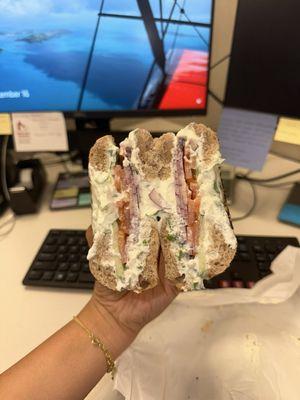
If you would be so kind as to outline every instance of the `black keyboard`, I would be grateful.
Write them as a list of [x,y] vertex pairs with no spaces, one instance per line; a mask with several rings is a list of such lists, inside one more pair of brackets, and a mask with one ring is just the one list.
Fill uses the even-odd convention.
[[[94,284],[94,279],[89,270],[88,262],[86,258],[88,247],[85,236],[85,231],[81,230],[50,230],[47,236],[33,261],[23,281],[23,285],[78,289],[92,289]],[[299,247],[299,243],[296,237],[288,237],[238,236],[238,250],[236,255],[229,268],[223,273],[211,279],[204,282],[207,288],[225,288],[229,287],[240,288],[250,288],[259,280],[271,273],[270,268],[271,261],[288,245]]]
[[58,288],[92,289],[94,284],[94,279],[89,270],[88,262],[86,258],[88,250],[88,244],[86,240],[84,230],[50,230],[32,263],[23,281],[23,285],[55,287]]
[[248,236],[237,236],[238,243],[238,247],[236,255],[231,264],[222,274],[218,275],[211,279],[204,282],[205,287],[210,289],[234,287],[235,288],[251,288],[256,282],[272,273],[270,269],[270,265],[273,259],[288,245],[299,247],[298,239],[294,237],[251,236]]

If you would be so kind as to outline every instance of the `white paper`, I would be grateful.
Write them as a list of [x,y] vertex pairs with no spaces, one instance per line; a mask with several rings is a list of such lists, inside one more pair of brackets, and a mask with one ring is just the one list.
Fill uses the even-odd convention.
[[222,155],[229,164],[254,170],[261,170],[263,166],[270,148],[275,131],[278,117],[275,115],[251,111],[241,110],[233,108],[225,107],[222,114],[218,130],[218,134],[221,146]]
[[295,294],[300,285],[300,249],[289,246],[272,263],[273,274],[260,281],[251,289],[222,289],[182,294],[155,320],[145,327],[130,348],[126,350],[118,360],[118,371],[115,382],[115,388],[128,400],[181,400],[185,399],[230,400],[298,400],[300,391],[300,313],[300,292]]
[[47,113],[12,113],[14,142],[16,151],[20,152],[55,151],[68,151],[68,141],[65,120],[63,114],[58,112],[51,112]]

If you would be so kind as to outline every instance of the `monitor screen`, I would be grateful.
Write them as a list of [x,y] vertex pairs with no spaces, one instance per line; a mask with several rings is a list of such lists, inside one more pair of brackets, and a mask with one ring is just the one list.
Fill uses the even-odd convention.
[[206,108],[213,7],[213,0],[46,0],[7,0],[1,2],[0,31],[0,112],[35,111],[49,111],[53,110],[115,113],[143,111],[169,112],[173,110],[179,110],[205,112]]
[[239,0],[232,49],[225,102],[226,106],[296,117],[300,117],[300,36],[299,32],[300,12],[300,0]]

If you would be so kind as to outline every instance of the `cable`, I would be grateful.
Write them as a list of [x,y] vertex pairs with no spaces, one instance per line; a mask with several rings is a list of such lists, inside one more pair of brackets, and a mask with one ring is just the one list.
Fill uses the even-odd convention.
[[73,160],[72,159],[69,155],[68,157],[55,160],[52,160],[44,162],[42,163],[46,166],[57,165],[63,163]]
[[236,175],[236,178],[246,180],[255,183],[259,182],[260,183],[270,182],[283,179],[283,178],[287,177],[300,173],[300,168],[296,169],[287,173],[269,178],[264,179],[260,179],[248,177],[244,175]]
[[7,184],[6,171],[6,166],[7,150],[9,137],[8,136],[4,136],[3,139],[1,153],[0,171],[1,173],[1,184],[3,191],[4,196],[7,201],[10,202],[10,197]]
[[276,184],[271,184],[269,185],[264,183],[254,182],[252,183],[255,185],[268,188],[283,188],[288,187],[294,184],[299,183],[299,181],[286,181],[288,182],[284,182]]
[[[77,150],[73,150],[67,155],[57,155],[57,158],[44,159],[41,157],[39,157],[40,158],[43,165],[47,166],[51,165],[55,165],[71,161],[75,161],[79,154]],[[38,154],[36,156],[38,157]]]
[[7,225],[11,222],[13,223],[11,225],[5,232],[1,233],[0,231],[0,239],[2,239],[10,233],[13,229],[15,225],[16,221],[15,215],[13,212],[12,214],[1,226],[0,224],[0,229],[4,228]]
[[252,182],[248,181],[247,181],[249,184],[252,190],[253,194],[253,199],[252,204],[249,210],[243,215],[232,219],[233,222],[238,221],[245,219],[251,215],[255,208],[257,203],[257,197],[255,188]]
[[1,229],[9,223],[10,223],[10,221],[16,216],[12,213],[5,221],[6,222],[4,222],[0,225],[0,229]]

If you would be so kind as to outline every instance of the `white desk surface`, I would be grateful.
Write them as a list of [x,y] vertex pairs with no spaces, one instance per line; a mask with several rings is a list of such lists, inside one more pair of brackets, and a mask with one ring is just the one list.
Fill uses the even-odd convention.
[[[53,166],[48,169],[50,184],[44,198],[43,206],[39,214],[19,217],[13,230],[8,236],[0,239],[0,267],[1,271],[0,288],[0,373],[22,357],[68,321],[80,310],[90,297],[90,292],[82,291],[31,288],[27,288],[22,285],[22,280],[37,251],[49,229],[85,229],[90,223],[90,209],[52,212],[48,207],[50,195],[53,183],[61,167]],[[257,205],[253,214],[245,220],[234,223],[236,233],[240,234],[296,236],[300,241],[300,229],[279,222],[275,219],[290,189],[271,189],[257,186]],[[283,173],[299,167],[299,163],[282,159],[270,154],[263,172],[255,174],[260,177],[267,177]],[[247,182],[238,182],[235,204],[231,207],[232,217],[243,214],[250,206],[252,199],[252,192]],[[104,398],[108,400],[118,398],[116,394],[111,393],[111,381],[107,375],[87,397],[88,400]]]

